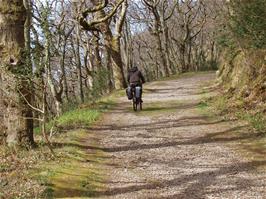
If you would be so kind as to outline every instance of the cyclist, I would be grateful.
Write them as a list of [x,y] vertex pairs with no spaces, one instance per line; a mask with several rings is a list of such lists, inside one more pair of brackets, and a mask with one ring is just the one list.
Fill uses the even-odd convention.
[[130,89],[130,91],[132,87],[137,87],[137,86],[141,87],[140,97],[141,101],[142,102],[143,102],[142,99],[142,84],[146,83],[145,82],[144,76],[143,75],[139,69],[138,70],[137,66],[135,66],[131,68],[128,73],[127,79],[129,84]]

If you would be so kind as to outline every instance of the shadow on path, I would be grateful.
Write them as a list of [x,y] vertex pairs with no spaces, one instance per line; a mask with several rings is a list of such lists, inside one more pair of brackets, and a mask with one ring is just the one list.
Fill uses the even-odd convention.
[[[162,189],[166,188],[177,187],[184,184],[190,184],[187,188],[179,194],[169,197],[165,197],[165,199],[180,198],[186,197],[187,198],[191,198],[188,196],[193,196],[193,194],[199,198],[204,198],[204,195],[209,192],[207,188],[211,185],[215,185],[215,182],[219,176],[235,174],[237,173],[250,171],[260,166],[266,165],[266,161],[249,161],[251,162],[240,163],[236,165],[232,165],[224,167],[218,168],[217,170],[204,172],[188,175],[181,175],[180,177],[170,180],[163,180],[157,183],[147,183],[143,185],[136,185],[118,188],[114,188],[106,191],[100,192],[96,192],[95,195],[99,197],[106,196],[113,196],[143,190]],[[238,190],[238,191],[251,188],[253,184],[252,180],[242,179],[241,178],[237,181],[246,181],[245,185],[242,183],[233,182],[235,183],[231,185],[235,188],[231,187],[227,189],[220,189],[216,190],[218,193],[233,190]],[[163,198],[162,196],[158,198]]]

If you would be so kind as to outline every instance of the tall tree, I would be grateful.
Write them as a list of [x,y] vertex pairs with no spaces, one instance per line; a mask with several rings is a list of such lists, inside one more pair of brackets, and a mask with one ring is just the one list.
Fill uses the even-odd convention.
[[33,145],[34,141],[33,136],[32,111],[28,104],[31,104],[32,95],[30,87],[31,75],[31,66],[27,65],[25,55],[25,48],[24,29],[27,13],[22,0],[0,0],[0,67],[0,82],[2,99],[0,99],[1,107],[4,108],[4,125],[6,130],[7,138],[6,140],[9,145],[21,145],[28,146]]
[[[104,9],[108,4],[108,1],[91,0],[94,6],[87,9],[82,13],[82,17],[80,19],[80,23],[83,28],[88,31],[98,31],[105,35],[104,37],[106,48],[112,59],[113,73],[115,84],[115,88],[120,89],[118,88],[126,87],[125,74],[124,76],[123,63],[121,53],[121,43],[120,41],[121,37],[122,29],[126,15],[127,5],[127,0],[120,0],[115,4],[110,12],[106,13]],[[111,18],[117,13],[115,25],[113,33],[110,27]],[[90,21],[86,20],[90,13],[96,13],[95,18]],[[120,9],[120,12],[117,11]]]

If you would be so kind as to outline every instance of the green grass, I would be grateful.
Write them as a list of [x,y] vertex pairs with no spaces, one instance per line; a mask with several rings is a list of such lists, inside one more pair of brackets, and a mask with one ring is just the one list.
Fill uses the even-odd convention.
[[198,109],[199,109],[203,111],[205,110],[209,107],[207,102],[205,101],[201,101],[198,105]]
[[[89,126],[90,124],[94,122],[100,117],[101,113],[104,109],[98,108],[100,109],[81,108],[79,109],[77,109],[66,112],[61,116],[53,120],[52,120],[46,124],[46,128],[48,132],[54,127],[56,131],[60,131],[60,129],[64,129],[75,128],[81,126],[86,127],[84,126]],[[41,130],[40,131],[40,127],[38,127],[34,129],[35,134],[40,134]]]
[[[71,108],[70,110],[65,112],[61,116],[50,121],[46,124],[46,128],[48,132],[52,129],[53,127],[55,131],[59,131],[63,129],[75,128],[77,127],[84,126],[82,127],[88,126],[99,118],[101,114],[102,113],[106,111],[115,105],[115,99],[118,95],[116,93],[109,96],[104,97],[96,102],[95,104],[87,103],[85,103],[74,109]],[[37,135],[40,135],[41,131],[40,127],[36,127],[33,132]]]
[[110,96],[112,97],[122,97],[126,95],[126,93],[125,89],[120,90],[116,91],[113,93],[114,94]]
[[77,127],[81,125],[87,126],[98,119],[100,115],[100,110],[94,109],[85,108],[83,109],[78,109],[64,113],[63,115],[56,120],[58,128],[59,127]]
[[208,105],[215,111],[219,114],[221,115],[221,114],[226,116],[227,114],[232,115],[238,118],[239,119],[247,121],[254,129],[260,133],[265,133],[266,135],[266,119],[264,114],[260,112],[253,114],[251,109],[249,111],[245,109],[245,104],[243,100],[244,99],[237,99],[232,102],[230,102],[230,101],[226,95],[224,96],[218,96],[208,101],[207,102]]
[[216,97],[214,101],[213,100],[214,106],[215,108],[220,111],[223,112],[227,110],[227,103],[228,101],[226,97],[224,96],[218,96],[220,97]]
[[261,113],[257,113],[253,115],[253,114],[242,112],[244,111],[239,111],[241,112],[237,112],[236,114],[239,119],[242,119],[248,121],[254,129],[260,133],[262,133],[266,134],[266,120],[265,116]]

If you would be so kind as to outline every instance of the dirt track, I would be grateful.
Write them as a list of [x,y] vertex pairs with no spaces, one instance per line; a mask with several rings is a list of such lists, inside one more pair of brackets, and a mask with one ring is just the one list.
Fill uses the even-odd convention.
[[108,189],[99,193],[99,198],[185,198],[189,199],[196,198],[266,198],[266,174],[257,170],[260,166],[265,166],[266,161],[254,161],[243,158],[235,146],[239,142],[247,137],[231,133],[244,131],[247,129],[245,124],[234,121],[226,121],[211,117],[200,113],[198,104],[202,98],[201,89],[202,85],[216,77],[213,73],[184,77],[180,79],[155,82],[145,85],[146,92],[144,96],[144,111],[140,113],[134,113],[129,102],[125,98],[121,98],[121,104],[106,114],[98,126],[94,127],[93,131],[102,137],[101,144],[110,157],[109,162],[104,167],[109,179],[106,185]]

